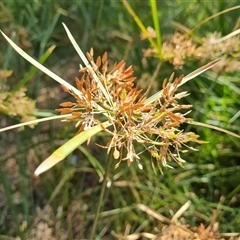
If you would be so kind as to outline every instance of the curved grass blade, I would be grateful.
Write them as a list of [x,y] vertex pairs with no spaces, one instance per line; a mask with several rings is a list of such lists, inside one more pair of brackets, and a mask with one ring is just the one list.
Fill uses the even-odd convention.
[[[38,68],[37,68],[33,66],[34,67],[31,67],[30,71],[24,76],[25,77],[21,79],[19,83],[16,84],[12,90],[12,91],[16,91],[26,84],[38,70]],[[48,58],[52,53],[56,47],[56,45],[54,45],[52,46],[46,50],[46,52],[41,56],[39,60],[38,60],[40,64],[43,64]]]
[[174,26],[176,28],[177,28],[183,32],[184,32],[193,38],[197,43],[202,44],[203,42],[202,38],[200,37],[195,33],[191,31],[191,29],[182,24],[178,22],[172,21],[170,24]]
[[154,28],[156,32],[157,42],[156,40],[157,44],[158,48],[157,48],[160,59],[162,59],[162,46],[161,33],[159,24],[160,20],[158,16],[157,5],[157,1],[153,1],[151,0],[149,1],[150,3],[152,14],[154,26]]
[[59,119],[66,118],[71,116],[70,114],[66,114],[64,115],[56,115],[52,116],[39,119],[32,120],[27,122],[17,124],[2,128],[0,128],[0,132],[2,132],[10,130],[21,127],[29,125],[38,123],[46,121],[54,120]]
[[227,40],[232,37],[237,35],[240,34],[240,29],[238,29],[221,38],[213,41],[214,44],[217,43]]
[[205,65],[192,72],[184,77],[183,78],[183,79],[179,85],[177,86],[180,86],[184,84],[190,80],[194,78],[211,68],[215,65],[220,61],[220,59],[216,59]]
[[100,179],[99,181],[101,182],[102,181],[104,177],[105,171],[103,167],[99,161],[88,151],[83,147],[81,145],[77,147],[79,148],[78,149],[83,153],[94,168]]
[[216,13],[209,17],[205,19],[199,23],[191,29],[192,33],[194,31],[202,25],[212,19],[222,14],[225,14],[226,13],[240,8],[240,5],[239,5],[232,7]]
[[240,135],[237,134],[225,129],[209,124],[199,122],[193,121],[189,121],[188,124],[192,124],[193,125],[205,127],[207,128],[216,130],[227,134],[237,138],[240,138]]
[[81,98],[82,94],[78,89],[74,87],[66,81],[48,69],[42,65],[34,59],[31,57],[26,53],[19,47],[9,38],[0,30],[0,31],[4,37],[15,50],[24,58],[33,65],[49,76],[56,81],[62,85],[64,85],[66,88],[70,89]]
[[79,134],[72,138],[60,147],[49,156],[45,161],[41,163],[35,171],[34,174],[37,176],[44,172],[48,170],[61,161],[66,157],[80,145],[94,135],[111,125],[112,124],[108,121],[104,122],[91,128]]
[[[201,74],[211,68],[215,65],[217,64],[217,62],[221,59],[217,59],[201,67],[184,77],[180,84],[177,86],[180,86],[184,84],[190,80]],[[150,97],[146,99],[145,103],[146,105],[151,103],[155,101],[160,98],[162,94],[162,90],[160,90],[160,91],[156,93]]]
[[147,29],[144,25],[140,19],[134,11],[128,2],[129,1],[123,0],[122,1],[125,7],[131,16],[133,17],[134,21],[135,21],[142,32],[148,39],[153,48],[158,49],[158,47],[155,41],[150,37]]

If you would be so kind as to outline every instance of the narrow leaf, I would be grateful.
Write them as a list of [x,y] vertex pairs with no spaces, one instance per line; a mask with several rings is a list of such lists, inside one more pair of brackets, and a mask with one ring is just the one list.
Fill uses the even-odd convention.
[[205,127],[207,128],[216,130],[227,134],[237,138],[240,138],[240,135],[237,134],[222,128],[212,125],[204,123],[194,121],[190,121],[187,123],[194,125]]
[[[220,60],[218,59],[217,59],[201,67],[184,77],[183,78],[183,79],[178,86],[180,86],[184,84],[190,80],[194,78],[202,73],[206,71],[215,65]],[[163,91],[161,89],[160,91],[156,93],[150,97],[146,99],[145,103],[146,105],[151,103],[155,101],[161,97]]]
[[158,17],[157,5],[157,1],[153,1],[152,0],[148,1],[150,2],[152,14],[154,26],[155,32],[156,30],[157,44],[158,48],[157,48],[159,56],[160,56],[160,59],[162,59],[162,46],[161,33],[159,24],[160,20],[159,15]]
[[[31,79],[33,75],[37,72],[37,70],[39,69],[34,66],[32,66],[29,72],[25,75],[23,79],[22,78],[18,84],[16,84],[12,90],[12,91],[16,91],[20,89],[22,87]],[[48,58],[51,54],[55,48],[56,46],[54,45],[52,46],[46,50],[46,52],[41,56],[39,60],[38,60],[40,64],[43,64]]]
[[70,114],[67,114],[63,115],[56,115],[48,117],[40,118],[42,119],[37,119],[26,122],[13,125],[2,128],[0,128],[0,132],[2,132],[10,130],[21,127],[29,125],[38,123],[46,121],[54,120],[59,119],[66,118],[71,116]]
[[83,147],[81,145],[77,148],[87,157],[88,160],[94,168],[100,179],[101,181],[104,177],[105,172],[104,168],[98,160],[99,159],[97,159],[88,151]]
[[217,59],[203,66],[192,72],[186,76],[185,76],[181,82],[178,86],[180,86],[184,84],[190,80],[194,78],[211,68],[218,63],[220,59]]
[[44,172],[48,170],[61,161],[77,148],[80,145],[94,135],[101,131],[103,127],[106,128],[112,124],[107,121],[105,122],[95,126],[90,129],[86,130],[72,138],[60,147],[50,156],[43,162],[41,163],[35,171],[34,174],[37,176]]
[[158,47],[155,41],[150,37],[147,29],[144,25],[140,19],[134,11],[128,2],[129,1],[123,0],[122,1],[123,3],[129,13],[133,18],[138,26],[142,32],[148,39],[153,48],[158,49]]
[[0,30],[0,31],[4,37],[15,50],[24,58],[33,65],[49,76],[56,81],[62,85],[66,86],[69,90],[70,88],[75,93],[80,96],[82,95],[80,91],[76,88],[74,87],[63,79],[61,78],[57,75],[42,65],[34,59],[31,57],[26,53],[19,47],[9,38]]

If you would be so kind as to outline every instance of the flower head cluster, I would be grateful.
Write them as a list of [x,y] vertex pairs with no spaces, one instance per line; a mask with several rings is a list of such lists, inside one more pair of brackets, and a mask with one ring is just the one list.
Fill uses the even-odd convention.
[[[133,67],[126,67],[123,61],[114,65],[112,69],[108,72],[107,54],[105,53],[102,58],[99,56],[95,62],[93,58],[93,50],[86,54],[91,66],[79,69],[83,74],[80,80],[76,78],[76,84],[81,94],[80,96],[73,92],[66,89],[75,98],[76,102],[65,102],[61,104],[61,108],[56,110],[62,114],[71,113],[71,117],[67,121],[77,120],[79,129],[78,133],[100,123],[99,114],[103,114],[112,125],[109,129],[105,129],[112,137],[106,147],[109,153],[112,148],[114,158],[119,160],[117,167],[121,161],[127,161],[129,166],[135,160],[140,168],[142,168],[139,155],[146,151],[150,153],[151,159],[155,159],[159,167],[164,166],[168,166],[168,161],[172,159],[179,163],[184,162],[179,153],[186,151],[187,143],[190,141],[201,143],[197,138],[199,137],[191,132],[184,132],[179,129],[181,124],[190,120],[184,116],[189,112],[183,113],[181,110],[190,109],[192,105],[182,105],[177,102],[182,98],[188,96],[188,92],[183,92],[177,93],[177,89],[184,76],[175,79],[173,74],[169,80],[164,80],[162,92],[157,98],[150,101],[143,92],[134,86]],[[136,143],[142,147],[139,153],[135,150]],[[95,81],[97,76],[99,82]]]
[[[30,98],[26,96],[26,93],[27,89],[25,88],[21,88],[15,91],[9,91],[9,86],[7,85],[5,80],[11,76],[12,75],[12,71],[0,70],[0,113],[1,113],[10,117],[15,117],[19,118],[21,122],[25,122],[37,119],[33,116],[33,114],[35,110],[35,101],[31,100]],[[32,124],[28,126],[32,128],[33,128],[35,124]]]
[[221,58],[220,62],[212,69],[217,73],[218,73],[223,71],[227,73],[233,72],[239,70],[240,66],[240,59],[239,55],[240,49],[240,38],[239,34],[231,36],[231,34],[228,35],[222,38],[220,33],[214,32],[215,33],[210,33],[204,38],[203,39],[203,44],[199,47],[197,49],[195,53],[195,56],[201,60],[203,62],[205,62],[214,59]]
[[[177,32],[174,33],[169,40],[163,42],[161,52],[162,50],[162,56],[164,56],[164,61],[168,61],[174,65],[175,69],[181,68],[185,63],[186,59],[191,58],[200,59],[204,63],[208,62],[215,59],[222,58],[217,65],[213,67],[213,71],[218,73],[223,71],[229,73],[238,70],[240,66],[239,54],[240,48],[239,33],[239,29],[234,31],[226,36],[222,37],[220,33],[216,32],[207,34],[206,37],[198,38],[198,43],[194,41],[194,40],[189,34]],[[155,56],[157,56],[158,50],[151,47],[143,50],[144,56],[145,58]],[[156,34],[155,30],[148,26],[148,37],[152,38],[156,38]],[[141,39],[143,40],[147,37],[142,34]]]
[[[185,59],[194,56],[197,48],[197,44],[193,41],[189,35],[185,34],[181,34],[180,32],[175,32],[172,36],[168,41],[163,42],[162,49],[162,56],[164,56],[164,59],[168,61],[172,64],[174,65],[175,69],[177,69],[182,68],[182,67],[185,63]],[[154,48],[150,48],[143,50],[144,56],[145,57],[149,57],[157,55],[157,50]],[[153,33],[149,36],[154,36]],[[151,31],[154,32],[153,28]]]

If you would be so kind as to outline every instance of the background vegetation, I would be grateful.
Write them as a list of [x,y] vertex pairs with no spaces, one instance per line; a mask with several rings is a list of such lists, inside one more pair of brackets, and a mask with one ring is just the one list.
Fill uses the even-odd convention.
[[[109,140],[104,132],[94,137],[89,145],[84,144],[64,161],[38,178],[34,177],[33,173],[37,166],[59,146],[72,137],[75,132],[73,124],[66,124],[59,121],[50,121],[37,125],[32,129],[27,127],[22,131],[13,130],[0,133],[0,239],[14,239],[18,237],[22,239],[88,239],[100,190],[99,173],[105,166],[107,155],[105,149],[98,148],[94,143],[105,144]],[[154,234],[161,232],[164,222],[141,210],[137,204],[143,204],[169,219],[190,199],[191,205],[178,220],[184,225],[193,227],[199,232],[210,224],[219,223],[218,231],[222,233],[240,232],[240,205],[239,158],[240,140],[207,128],[184,125],[183,128],[196,132],[208,144],[197,146],[199,152],[189,152],[184,155],[186,162],[183,169],[173,163],[174,169],[163,169],[164,175],[154,173],[148,155],[142,155],[141,162],[145,168],[141,171],[133,164],[130,168],[123,164],[116,170],[112,167],[112,184],[106,192],[97,232],[99,239],[114,239],[112,231],[120,235],[146,232]],[[80,76],[79,69],[80,60],[69,41],[61,22],[67,25],[84,52],[93,47],[96,57],[107,51],[110,65],[124,59],[128,65],[133,65],[137,82],[141,88],[147,88],[160,60],[155,57],[144,57],[143,50],[150,47],[149,41],[140,39],[141,31],[121,1],[112,0],[104,1],[45,1],[4,1],[0,2],[0,29],[36,60],[45,55],[44,65],[70,83],[74,83],[74,78]],[[184,34],[205,20],[207,21],[192,32],[189,39],[202,49],[202,58],[196,55],[186,56],[183,64],[179,66],[168,61],[162,63],[151,89],[152,94],[161,88],[162,82],[174,72],[176,76],[189,73],[206,63],[220,57],[225,59],[221,66],[194,79],[180,88],[191,93],[185,100],[194,106],[190,116],[197,121],[212,124],[239,133],[239,109],[240,103],[239,58],[240,48],[239,37],[235,36],[231,43],[224,42],[218,49],[208,48],[205,39],[214,34],[220,38],[238,29],[240,24],[239,8],[214,17],[208,21],[208,17],[237,5],[237,1],[158,1],[158,13],[163,43],[169,41],[176,32]],[[0,42],[0,94],[1,128],[37,117],[50,116],[59,105],[71,97],[62,91],[61,87],[39,71],[34,71],[31,65],[15,52],[2,36]],[[149,1],[128,1],[145,26],[153,27],[152,14]],[[167,234],[174,230],[163,228],[164,236],[171,239]],[[53,44],[57,47],[46,52]]]

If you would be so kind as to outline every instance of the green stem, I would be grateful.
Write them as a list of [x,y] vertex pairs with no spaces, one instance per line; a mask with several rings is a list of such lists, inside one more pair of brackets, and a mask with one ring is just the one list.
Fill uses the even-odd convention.
[[93,227],[91,232],[90,239],[91,240],[93,240],[96,232],[96,228],[100,212],[101,206],[103,201],[103,197],[105,192],[106,187],[109,173],[110,171],[111,164],[113,156],[112,155],[112,150],[111,150],[108,156],[107,167],[104,175],[104,179],[102,185],[100,195],[98,201],[96,213],[94,219]]

